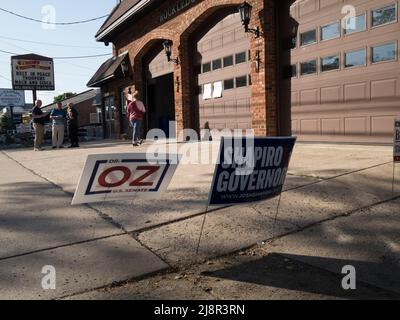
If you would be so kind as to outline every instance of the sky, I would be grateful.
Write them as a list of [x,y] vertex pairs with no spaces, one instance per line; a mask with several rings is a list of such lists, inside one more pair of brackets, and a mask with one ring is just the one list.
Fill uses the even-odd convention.
[[[107,47],[101,42],[96,42],[94,36],[106,18],[92,22],[76,25],[62,26],[58,25],[53,29],[41,23],[26,20],[0,11],[0,50],[21,54],[33,53],[50,57],[62,57],[110,54],[110,56],[99,57],[87,59],[54,60],[56,91],[38,91],[38,98],[42,100],[45,105],[53,102],[54,96],[67,92],[82,92],[89,89],[85,86],[101,64],[111,56],[112,46]],[[54,11],[56,22],[67,22],[91,19],[109,14],[116,4],[116,0],[21,0],[14,1],[8,0],[0,0],[0,8],[25,16],[40,20],[46,19]],[[12,88],[11,80],[10,54],[0,52],[0,88]],[[74,47],[64,47],[31,43],[26,41],[43,42]],[[32,92],[25,92],[26,103],[32,103]],[[10,40],[4,38],[11,38],[25,41]]]

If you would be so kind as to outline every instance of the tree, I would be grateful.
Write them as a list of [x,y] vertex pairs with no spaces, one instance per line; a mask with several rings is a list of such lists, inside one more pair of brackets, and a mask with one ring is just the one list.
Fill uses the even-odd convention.
[[0,132],[6,132],[8,130],[12,130],[13,126],[11,119],[7,114],[3,114],[5,115],[0,116]]
[[76,93],[69,92],[65,92],[67,93],[64,93],[54,97],[54,103],[63,101],[64,100],[68,99],[76,95]]

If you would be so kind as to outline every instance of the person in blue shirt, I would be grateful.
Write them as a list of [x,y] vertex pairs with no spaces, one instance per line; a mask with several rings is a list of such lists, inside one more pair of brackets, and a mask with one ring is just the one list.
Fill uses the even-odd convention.
[[65,122],[67,117],[67,113],[66,111],[62,109],[62,103],[58,102],[56,108],[51,111],[50,116],[50,117],[52,121],[52,145],[53,149],[59,148],[63,148],[64,137],[65,131]]

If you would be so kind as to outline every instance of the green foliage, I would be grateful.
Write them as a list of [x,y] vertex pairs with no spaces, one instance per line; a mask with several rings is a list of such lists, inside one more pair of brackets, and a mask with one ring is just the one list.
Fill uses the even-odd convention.
[[54,97],[54,103],[58,102],[62,102],[62,101],[70,98],[76,95],[76,93],[71,92],[68,92],[64,93],[60,95]]
[[0,132],[4,132],[3,133],[7,132],[7,130],[12,130],[13,127],[11,119],[8,115],[4,114],[5,115],[0,116]]

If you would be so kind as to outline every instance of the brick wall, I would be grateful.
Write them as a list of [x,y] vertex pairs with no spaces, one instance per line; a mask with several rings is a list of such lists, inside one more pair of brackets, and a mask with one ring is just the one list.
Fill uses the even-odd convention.
[[[175,84],[175,97],[177,129],[189,128],[198,129],[199,117],[199,110],[192,110],[193,101],[196,97],[193,78],[195,76],[191,56],[193,45],[190,41],[192,35],[205,26],[209,20],[215,18],[220,12],[233,12],[244,0],[198,0],[191,6],[175,16],[160,24],[160,17],[165,10],[176,2],[176,0],[165,1],[162,5],[114,36],[113,43],[118,54],[128,50],[134,79],[123,84],[127,86],[133,85],[139,92],[144,93],[142,59],[156,43],[167,39],[173,41],[173,58],[179,56],[180,64],[174,66],[174,80],[181,85]],[[247,0],[253,6],[252,19],[249,27],[259,27],[263,35],[257,39],[251,36],[250,45],[251,55],[253,60],[251,73],[252,83],[251,102],[252,124],[256,135],[269,135],[273,136],[278,134],[277,104],[278,62],[278,44],[276,28],[276,7],[279,1],[269,0]],[[107,86],[106,90],[114,94],[117,99],[121,82],[116,81]],[[257,73],[255,59],[257,51],[260,58],[260,67]]]

